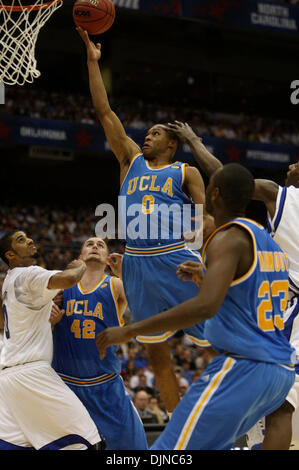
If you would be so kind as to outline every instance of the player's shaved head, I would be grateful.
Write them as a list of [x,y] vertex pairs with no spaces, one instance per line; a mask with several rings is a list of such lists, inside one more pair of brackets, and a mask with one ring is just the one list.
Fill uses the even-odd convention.
[[235,215],[244,213],[253,196],[254,188],[254,178],[250,171],[242,165],[234,163],[229,163],[218,169],[212,174],[206,193],[206,203],[207,211],[211,214],[213,214],[213,199],[215,202],[214,190],[218,187],[219,194],[228,212]]
[[234,211],[244,211],[248,205],[252,198],[254,190],[254,180],[253,176],[249,170],[243,166],[235,163],[225,165],[214,173],[214,187],[218,187],[226,206]]

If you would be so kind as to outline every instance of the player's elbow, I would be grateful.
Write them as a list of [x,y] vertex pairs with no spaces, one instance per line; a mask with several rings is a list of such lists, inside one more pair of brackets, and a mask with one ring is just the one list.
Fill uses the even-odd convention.
[[97,116],[104,128],[107,121],[107,119],[109,119],[111,115],[112,111],[109,104],[108,105],[106,104],[101,105],[95,104],[94,106]]

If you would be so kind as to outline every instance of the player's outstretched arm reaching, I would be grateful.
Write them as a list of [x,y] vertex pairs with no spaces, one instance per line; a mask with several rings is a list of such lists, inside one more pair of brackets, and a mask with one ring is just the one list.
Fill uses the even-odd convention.
[[101,57],[101,44],[95,44],[90,40],[87,32],[78,26],[77,30],[85,44],[87,53],[87,62],[89,78],[89,84],[92,101],[98,117],[104,129],[107,140],[113,152],[120,163],[121,173],[121,179],[127,171],[131,160],[137,153],[141,153],[140,148],[134,141],[127,136],[124,128],[118,117],[111,108],[103,81],[99,65],[99,61]]
[[50,289],[64,289],[72,287],[78,282],[79,282],[83,275],[86,269],[86,265],[84,261],[80,260],[74,260],[69,264],[65,270],[59,273],[53,275],[49,280],[47,288]]
[[[123,328],[108,328],[97,336],[96,343],[100,353],[101,358],[105,357],[105,351],[108,346],[114,344],[121,344],[129,341],[136,336],[150,334],[166,330],[178,330],[205,320],[214,316],[217,312],[235,276],[239,277],[247,268],[244,264],[250,265],[250,261],[244,255],[244,251],[250,253],[251,248],[246,235],[236,228],[230,228],[226,232],[217,234],[211,243],[207,252],[208,268],[202,281],[198,296],[191,299],[173,308],[148,319],[128,325]],[[209,295],[213,291],[213,296]]]
[[196,135],[188,123],[183,123],[179,121],[175,121],[174,123],[168,123],[168,128],[174,132],[180,139],[184,143],[188,144],[194,156],[196,161],[200,167],[203,172],[209,177],[219,168],[223,166],[221,162],[214,156],[209,152],[202,142],[202,139]]
[[[209,152],[202,142],[202,139],[196,135],[188,123],[183,123],[179,121],[175,121],[174,123],[168,123],[168,128],[172,130],[183,142],[188,144],[194,156],[197,163],[203,172],[209,177],[219,168],[223,166],[222,162]],[[261,179],[255,179],[255,188],[253,196],[253,200],[258,200],[264,202],[271,218],[273,218],[276,210],[276,201],[279,189],[279,185],[271,180]],[[289,165],[289,169],[288,176],[291,171],[294,171],[297,164]],[[299,180],[297,184],[293,181],[292,181],[293,186],[299,186]]]

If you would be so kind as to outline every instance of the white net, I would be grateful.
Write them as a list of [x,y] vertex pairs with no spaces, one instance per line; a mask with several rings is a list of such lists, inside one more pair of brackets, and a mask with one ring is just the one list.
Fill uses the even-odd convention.
[[40,0],[32,0],[31,5],[25,5],[23,0],[0,0],[0,81],[8,85],[22,85],[26,82],[32,83],[34,79],[39,77],[40,73],[37,69],[37,62],[35,58],[35,49],[36,43],[40,30],[53,13],[62,5],[62,0],[54,0],[50,1]]

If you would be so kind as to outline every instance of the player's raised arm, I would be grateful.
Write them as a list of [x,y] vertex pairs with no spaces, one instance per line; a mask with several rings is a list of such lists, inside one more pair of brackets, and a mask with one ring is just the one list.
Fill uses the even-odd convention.
[[[168,123],[168,127],[180,138],[180,140],[188,144],[194,156],[197,163],[203,172],[209,177],[219,168],[223,166],[220,160],[210,153],[204,145],[201,138],[196,135],[192,129],[187,123],[183,123],[179,121],[175,121],[174,123]],[[278,185],[273,181],[262,179],[255,179],[255,188],[253,196],[253,199],[264,202],[272,218],[275,212],[276,199],[278,190]]]
[[215,172],[218,168],[223,166],[219,159],[212,155],[203,144],[201,138],[197,136],[189,125],[190,124],[179,122],[181,121],[176,121],[173,123],[168,123],[168,127],[179,137],[181,141],[188,144],[194,156],[196,161],[203,172],[209,177]]
[[119,118],[111,109],[106,90],[103,81],[98,61],[101,59],[101,44],[95,44],[90,40],[87,32],[78,26],[77,30],[85,44],[87,53],[87,62],[89,78],[89,84],[92,101],[98,117],[104,129],[107,140],[113,152],[124,170],[129,166],[131,160],[140,150],[139,146],[131,139],[127,136],[124,128]]
[[272,219],[275,213],[276,207],[276,201],[279,187],[278,184],[273,181],[269,180],[261,179],[255,179],[255,187],[253,197],[254,200],[258,200],[264,202],[269,213]]

